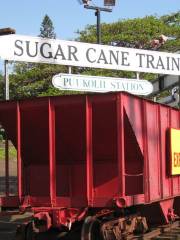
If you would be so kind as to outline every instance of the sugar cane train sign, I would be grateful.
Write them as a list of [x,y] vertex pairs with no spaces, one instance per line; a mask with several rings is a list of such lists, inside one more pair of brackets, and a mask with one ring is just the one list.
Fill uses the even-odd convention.
[[14,61],[39,62],[75,66],[110,69],[130,71],[141,72],[147,72],[163,74],[180,75],[180,55],[171,53],[162,52],[145,50],[129,48],[125,48],[105,45],[92,44],[73,41],[68,41],[52,39],[47,39],[35,37],[16,35],[0,36],[0,57],[3,59]]

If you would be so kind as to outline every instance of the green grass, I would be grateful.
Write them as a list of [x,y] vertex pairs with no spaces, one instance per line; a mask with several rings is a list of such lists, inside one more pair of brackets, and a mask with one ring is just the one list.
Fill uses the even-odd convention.
[[[17,159],[17,152],[15,147],[11,144],[9,144],[9,159]],[[5,145],[2,141],[0,144],[0,161],[5,159]]]

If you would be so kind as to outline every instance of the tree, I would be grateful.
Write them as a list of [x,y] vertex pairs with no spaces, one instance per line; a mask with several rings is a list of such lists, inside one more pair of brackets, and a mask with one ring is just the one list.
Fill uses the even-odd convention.
[[61,72],[67,72],[67,67],[63,66],[56,65],[40,64],[37,66],[23,73],[17,74],[18,73],[12,74],[10,76],[10,98],[13,99],[18,99],[44,96],[51,95],[59,95],[63,94],[63,92],[56,89],[52,86],[52,77],[57,74]]
[[[180,48],[179,27],[175,24],[170,24],[170,19],[166,16],[166,18],[162,17],[159,18],[155,16],[148,16],[141,18],[120,20],[117,22],[109,24],[105,24],[105,23],[101,25],[102,39],[102,44],[111,45],[123,46],[128,47],[135,47],[145,49],[151,49],[151,41],[154,39],[158,39],[162,34],[169,37],[170,40],[166,41],[164,45],[162,45],[157,51],[166,51],[175,52]],[[98,75],[124,77],[135,77],[135,73],[131,72],[118,71],[114,71],[99,69],[94,69],[82,68],[81,71],[83,73],[90,74],[94,75],[94,74]],[[78,31],[79,36],[77,39],[78,41],[94,43],[96,42],[96,25],[89,25],[82,31]],[[149,80],[154,79],[158,76],[155,74],[140,73],[140,77]],[[174,14],[175,17],[171,18],[171,21],[177,22],[177,17],[178,15]],[[168,22],[164,19],[169,19]]]
[[41,24],[40,30],[40,34],[39,36],[43,38],[50,38],[55,39],[56,37],[56,33],[55,35],[53,23],[49,16],[46,14],[43,19],[42,23]]
[[[43,19],[40,29],[40,33],[39,37],[45,38],[49,38],[54,39],[56,38],[56,33],[55,35],[53,23],[49,16],[46,14]],[[33,63],[29,63],[19,62],[21,63],[16,63],[14,66],[14,72],[16,72],[18,74],[22,74],[30,70],[40,66],[41,65]]]
[[[58,95],[63,94],[63,91],[60,91],[52,86],[52,77],[56,74],[57,74],[61,72],[67,72],[67,67],[58,65],[43,64],[37,63],[16,63],[14,67],[14,71],[12,75],[11,73],[10,80],[10,98],[13,99],[17,99],[33,97],[52,95]],[[39,36],[43,38],[55,38],[56,34],[54,33],[54,29],[53,24],[51,20],[47,15],[44,16],[40,29],[40,34]]]
[[180,26],[180,11],[178,11],[178,12],[170,14],[171,15],[165,15],[161,17],[161,20],[165,23],[170,25],[179,26]]
[[[140,46],[146,49],[150,47],[150,41],[155,38],[158,38],[161,34],[168,36],[174,37],[179,39],[179,29],[176,25],[168,23],[164,20],[164,17],[158,18],[154,16],[146,16],[148,17],[123,20],[118,20],[120,21],[110,24],[102,24],[101,29],[102,27],[102,44],[110,45],[112,43],[120,42],[124,42],[134,45]],[[88,25],[83,31],[79,32],[79,36],[77,40],[84,42],[89,42],[93,43],[96,42],[96,25]],[[166,19],[168,18],[166,15]],[[173,43],[173,41],[170,42]],[[168,48],[165,49],[168,50]],[[179,47],[179,42],[178,45]]]

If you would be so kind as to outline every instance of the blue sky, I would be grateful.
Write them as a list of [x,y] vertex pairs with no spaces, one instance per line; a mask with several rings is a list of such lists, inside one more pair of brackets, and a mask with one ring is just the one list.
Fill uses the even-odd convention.
[[[87,24],[96,24],[96,19],[94,15],[94,11],[85,9],[78,2],[78,0],[15,0],[9,0],[1,1],[0,28],[9,27],[15,28],[17,34],[36,36],[39,34],[40,25],[45,14],[49,15],[53,22],[57,36],[57,38],[68,40],[72,40],[77,36],[75,33],[77,29],[82,30]],[[113,9],[112,13],[101,13],[101,21],[106,23],[110,22],[114,22],[120,19],[132,18],[139,17],[143,17],[147,15],[155,15],[160,16],[165,14],[169,14],[180,10],[180,0],[116,0],[117,4]],[[102,6],[103,0],[94,0],[93,2],[95,5]]]

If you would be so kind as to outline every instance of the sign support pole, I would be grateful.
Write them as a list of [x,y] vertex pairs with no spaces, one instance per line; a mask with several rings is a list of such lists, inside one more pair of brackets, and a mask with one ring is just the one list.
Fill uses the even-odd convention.
[[[7,133],[5,136],[5,181],[6,185],[5,183],[6,189],[6,197],[10,196],[9,195],[9,143]],[[4,75],[5,87],[4,92],[5,96],[5,100],[9,100],[9,81],[8,64],[8,60],[5,60],[4,63]]]
[[101,32],[100,17],[100,9],[96,9],[95,16],[97,16],[97,43],[100,44],[101,44]]
[[68,74],[71,74],[72,72],[72,67],[70,66],[68,66]]
[[10,196],[9,195],[9,143],[7,135],[5,135],[5,185],[6,197]]
[[140,77],[140,73],[138,72],[136,72],[136,77],[138,81]]
[[5,60],[4,63],[4,72],[5,76],[4,74],[5,88],[5,100],[9,100],[9,80],[8,65],[8,60]]
[[101,44],[101,30],[100,15],[101,11],[108,12],[112,12],[112,9],[99,7],[95,6],[84,5],[84,8],[93,10],[95,11],[95,15],[97,18],[97,44]]

